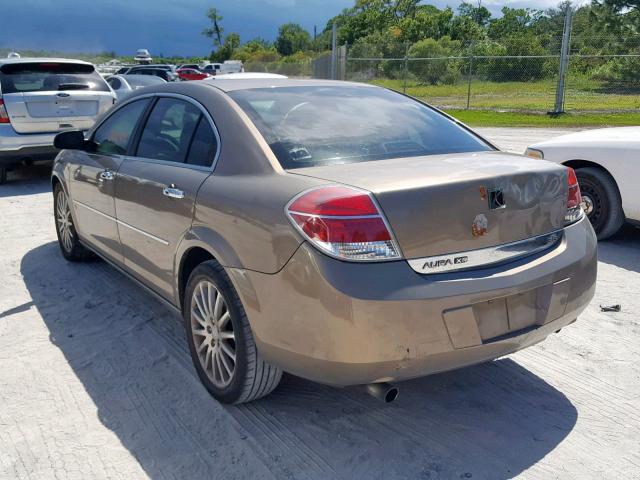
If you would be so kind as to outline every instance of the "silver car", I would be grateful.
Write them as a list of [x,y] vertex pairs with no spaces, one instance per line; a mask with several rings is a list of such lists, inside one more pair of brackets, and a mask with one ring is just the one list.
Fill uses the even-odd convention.
[[91,63],[74,60],[39,58],[9,58],[0,60],[0,183],[4,183],[8,169],[20,163],[44,160],[53,161],[56,151],[53,146],[54,137],[58,132],[69,129],[87,130],[92,127],[97,117],[109,109],[115,102],[115,95]]
[[166,81],[160,77],[149,75],[113,75],[107,78],[106,81],[115,93],[118,101],[122,100],[136,90],[147,86],[164,84]]

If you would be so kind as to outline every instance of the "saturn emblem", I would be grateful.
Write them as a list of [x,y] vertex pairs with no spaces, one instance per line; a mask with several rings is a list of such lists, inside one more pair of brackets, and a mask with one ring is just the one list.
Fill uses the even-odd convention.
[[487,232],[488,228],[488,221],[487,217],[483,214],[478,214],[475,218],[472,225],[472,233],[473,237],[477,237],[482,236]]

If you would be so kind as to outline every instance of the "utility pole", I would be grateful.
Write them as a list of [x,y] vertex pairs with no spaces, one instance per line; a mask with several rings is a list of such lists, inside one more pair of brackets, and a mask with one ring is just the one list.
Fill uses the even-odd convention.
[[566,8],[561,50],[558,82],[557,85],[554,110],[550,113],[559,114],[564,112],[564,99],[566,84],[566,77],[568,66],[572,25],[572,15],[573,13],[571,4],[569,2]]
[[338,53],[337,48],[337,26],[335,21],[332,26],[332,38],[331,61],[331,79],[337,79],[337,57]]

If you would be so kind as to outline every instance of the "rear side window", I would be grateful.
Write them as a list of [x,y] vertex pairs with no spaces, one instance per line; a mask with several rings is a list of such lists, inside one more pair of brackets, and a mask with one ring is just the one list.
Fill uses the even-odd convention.
[[184,163],[192,137],[198,124],[201,114],[200,110],[192,104],[184,101],[171,98],[160,98],[155,105],[142,132],[137,152],[137,157]]
[[85,90],[109,92],[109,87],[101,76],[97,73],[92,65],[83,64],[48,62],[22,62],[5,64],[0,69],[0,86],[3,94],[51,91]]
[[201,116],[190,147],[187,157],[187,163],[193,165],[208,167],[212,165],[217,147],[217,141],[214,133],[207,119]]
[[132,134],[149,101],[148,99],[142,99],[129,104],[121,108],[108,118],[96,131],[92,139],[96,144],[96,148],[95,152],[101,154],[113,154],[122,155],[126,154],[128,145]]

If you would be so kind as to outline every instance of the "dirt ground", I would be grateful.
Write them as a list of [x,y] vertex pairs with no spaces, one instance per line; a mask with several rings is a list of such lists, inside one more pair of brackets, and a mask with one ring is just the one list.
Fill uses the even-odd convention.
[[[612,240],[599,245],[599,278],[595,300],[577,322],[535,347],[487,364],[399,384],[401,394],[396,402],[386,406],[356,388],[335,389],[286,375],[280,387],[267,399],[239,407],[222,406],[211,399],[199,382],[190,363],[182,327],[173,313],[102,261],[74,265],[63,261],[55,241],[50,190],[46,168],[20,171],[0,191],[0,478],[40,479],[59,478],[96,479],[100,478],[333,479],[529,478],[533,479],[640,478],[640,230],[627,227]],[[505,148],[522,152],[527,143],[553,135],[556,131],[487,129],[482,132]],[[620,313],[602,313],[598,304],[622,304]]]

